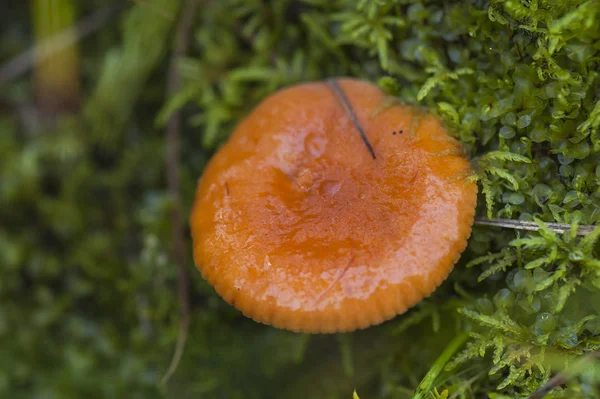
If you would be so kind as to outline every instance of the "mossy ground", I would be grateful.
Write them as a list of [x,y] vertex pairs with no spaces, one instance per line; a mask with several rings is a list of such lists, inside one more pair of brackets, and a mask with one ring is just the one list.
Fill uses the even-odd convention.
[[[3,83],[0,103],[0,397],[27,398],[209,397],[214,398],[350,398],[355,387],[362,398],[409,398],[429,371],[417,394],[421,397],[492,398],[525,398],[566,367],[573,379],[551,392],[551,398],[600,398],[600,365],[592,359],[577,367],[583,354],[600,350],[600,262],[596,242],[600,229],[584,238],[571,233],[557,234],[543,227],[538,233],[476,226],[468,248],[448,281],[422,305],[384,325],[353,334],[311,337],[279,331],[247,320],[220,300],[189,263],[192,285],[190,334],[178,370],[165,388],[158,384],[168,366],[178,333],[177,265],[173,263],[170,227],[172,203],[167,187],[164,124],[175,108],[186,116],[182,133],[181,194],[187,213],[203,165],[240,119],[270,92],[293,83],[348,75],[377,82],[394,98],[428,107],[440,115],[468,150],[481,188],[478,215],[596,226],[600,220],[600,1],[492,0],[451,1],[373,0],[208,0],[199,7],[192,32],[189,56],[178,62],[184,89],[166,99],[165,86],[174,33],[182,5],[176,0],[140,0],[127,5],[117,19],[81,42],[83,113],[63,117],[52,127],[38,123],[32,107],[33,91],[29,76]],[[25,5],[12,1],[0,19],[7,28],[0,38],[0,51],[7,60],[30,45]],[[98,0],[78,3],[81,16],[105,4]],[[452,348],[449,359],[434,360]],[[456,339],[471,334],[463,347]]]

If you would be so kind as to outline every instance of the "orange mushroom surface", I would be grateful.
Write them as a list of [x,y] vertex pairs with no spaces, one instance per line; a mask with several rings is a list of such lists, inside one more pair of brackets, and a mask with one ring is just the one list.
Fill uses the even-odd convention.
[[384,93],[374,84],[350,79],[337,79],[325,82],[301,84],[280,91],[267,98],[238,126],[226,144],[213,156],[200,181],[191,218],[195,262],[203,276],[226,301],[254,320],[288,330],[318,333],[349,331],[380,323],[402,313],[428,295],[447,277],[467,243],[474,217],[477,187],[464,177],[470,163],[463,157],[461,144],[450,136],[437,118],[411,106],[386,104]]

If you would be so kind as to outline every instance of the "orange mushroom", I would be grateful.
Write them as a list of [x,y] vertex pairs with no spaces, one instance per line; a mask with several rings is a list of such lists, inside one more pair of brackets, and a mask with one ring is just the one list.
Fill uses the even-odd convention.
[[321,83],[302,84],[279,91],[262,102],[236,129],[229,140],[209,162],[198,186],[191,222],[195,261],[203,276],[226,301],[254,320],[288,330],[318,333],[349,331],[380,323],[403,312],[433,292],[448,275],[466,245],[473,223],[477,189],[474,183],[456,177],[469,168],[460,144],[448,134],[437,118],[413,107],[402,105],[383,106],[386,97],[377,86],[359,80],[337,79]]

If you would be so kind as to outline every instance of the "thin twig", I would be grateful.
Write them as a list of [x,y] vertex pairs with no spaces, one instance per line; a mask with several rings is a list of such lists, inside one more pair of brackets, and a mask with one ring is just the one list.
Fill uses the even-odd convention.
[[48,39],[23,52],[1,66],[0,67],[0,84],[8,82],[17,78],[31,70],[36,63],[42,61],[57,52],[69,46],[96,31],[118,14],[118,12],[124,8],[127,2],[119,1],[115,1],[79,21],[75,26],[68,28]]
[[[534,222],[509,219],[490,219],[482,217],[477,217],[474,224],[479,225],[506,228],[531,231],[537,231],[541,228]],[[551,223],[544,223],[551,230],[557,233],[563,233],[571,230],[571,224]],[[588,225],[578,226],[577,235],[588,235],[598,226]]]
[[359,133],[362,139],[369,151],[373,159],[377,159],[375,153],[367,137],[365,132],[360,123],[357,116],[352,107],[347,97],[335,79],[328,79],[327,82],[328,85],[334,93],[339,101],[342,105],[347,113],[350,117],[355,127]]
[[[176,111],[170,117],[167,123],[167,157],[166,155],[168,188],[173,204],[173,208],[171,216],[173,253],[174,259],[179,266],[178,291],[181,315],[179,331],[175,350],[169,368],[161,380],[162,385],[166,384],[176,370],[181,359],[187,338],[190,320],[189,285],[189,276],[186,266],[186,254],[183,218],[180,195],[180,138],[181,116],[180,112]],[[189,43],[189,38],[198,5],[200,0],[186,0],[183,6],[175,37],[174,51],[169,70],[167,89],[168,95],[172,95],[181,89],[181,77],[178,71],[178,61],[186,55]]]
[[[528,398],[530,399],[541,399],[549,393],[555,388],[566,383],[576,373],[572,370],[565,370],[557,374],[549,380],[546,384],[541,387]],[[582,357],[579,361],[578,364],[574,365],[574,368],[580,367],[584,367],[589,362],[596,359],[600,359],[600,352],[591,352]]]

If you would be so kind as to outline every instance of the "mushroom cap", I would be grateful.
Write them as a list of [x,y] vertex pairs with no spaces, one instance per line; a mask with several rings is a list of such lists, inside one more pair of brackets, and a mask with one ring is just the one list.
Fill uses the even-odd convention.
[[[433,292],[448,275],[466,246],[474,218],[477,186],[466,177],[470,163],[463,157],[461,144],[450,136],[437,118],[415,107],[386,104],[383,92],[373,84],[351,79],[336,79],[333,84],[324,82],[301,84],[280,91],[267,98],[237,127],[228,141],[210,160],[199,183],[191,218],[195,262],[202,275],[223,299],[254,320],[288,330],[316,333],[349,331],[380,323],[402,313]],[[361,127],[372,149],[372,154],[358,131]],[[339,93],[345,97],[350,108],[345,107]]]

